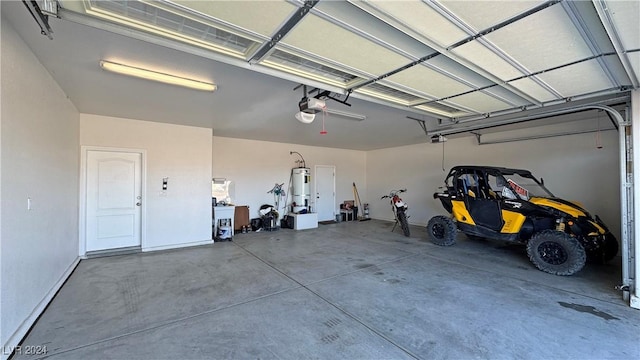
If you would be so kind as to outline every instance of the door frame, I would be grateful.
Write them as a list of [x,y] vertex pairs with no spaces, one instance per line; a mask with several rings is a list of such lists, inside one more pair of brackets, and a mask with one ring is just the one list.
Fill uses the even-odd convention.
[[146,150],[142,149],[123,148],[96,146],[86,146],[82,145],[81,148],[79,203],[79,222],[78,226],[79,236],[79,256],[84,259],[86,258],[86,222],[87,210],[86,206],[87,198],[87,169],[88,151],[118,152],[125,153],[133,153],[141,155],[141,195],[143,200],[140,212],[140,231],[141,249],[146,245],[146,204],[147,200],[146,193],[146,172],[147,168],[146,163]]
[[318,174],[318,168],[328,168],[333,169],[333,185],[332,183],[333,191],[333,205],[331,210],[333,214],[333,219],[335,219],[336,211],[336,166],[334,165],[314,165],[314,192],[317,192],[312,196],[314,196],[314,200],[315,212],[318,213],[318,204],[317,200],[318,182],[319,177]]

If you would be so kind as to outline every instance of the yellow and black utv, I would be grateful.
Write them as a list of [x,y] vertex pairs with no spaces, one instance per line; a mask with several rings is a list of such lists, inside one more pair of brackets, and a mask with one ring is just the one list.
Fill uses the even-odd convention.
[[571,275],[581,270],[587,260],[600,263],[610,261],[618,252],[618,242],[598,216],[593,217],[578,204],[557,198],[544,186],[543,181],[536,178],[527,170],[485,166],[454,166],[445,179],[446,188],[434,194],[434,198],[439,199],[446,210],[452,216],[434,216],[428,223],[427,228],[429,237],[434,244],[448,246],[455,244],[457,229],[471,238],[486,238],[526,244],[527,253],[532,263],[539,269],[545,272],[558,275]]

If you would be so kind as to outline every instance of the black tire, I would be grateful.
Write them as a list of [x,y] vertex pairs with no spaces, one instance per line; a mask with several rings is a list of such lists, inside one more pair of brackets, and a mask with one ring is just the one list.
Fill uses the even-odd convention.
[[427,228],[428,235],[432,243],[441,246],[450,246],[455,244],[457,231],[456,226],[452,219],[448,217],[444,216],[435,216],[430,219],[428,223]]
[[406,215],[404,211],[398,211],[397,214],[397,218],[404,235],[407,237],[411,236],[410,235],[410,230],[409,225],[407,221]]
[[527,244],[527,253],[531,262],[541,271],[556,275],[566,276],[575,274],[583,268],[586,262],[586,253],[583,247],[577,239],[563,232],[552,230],[545,230],[533,235]]
[[617,254],[619,249],[619,245],[615,237],[610,233],[609,233],[605,235],[604,252],[604,263],[608,262],[614,258]]
[[610,233],[606,233],[604,242],[596,249],[587,250],[587,260],[591,263],[599,264],[603,264],[607,263],[614,258],[617,254],[619,249],[619,245],[615,237]]

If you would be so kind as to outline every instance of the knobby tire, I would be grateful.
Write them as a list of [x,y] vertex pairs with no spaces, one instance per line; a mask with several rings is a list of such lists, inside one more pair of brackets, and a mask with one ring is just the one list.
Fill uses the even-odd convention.
[[407,221],[406,215],[404,211],[398,211],[396,215],[398,221],[405,236],[408,237],[410,236],[410,230],[409,225]]

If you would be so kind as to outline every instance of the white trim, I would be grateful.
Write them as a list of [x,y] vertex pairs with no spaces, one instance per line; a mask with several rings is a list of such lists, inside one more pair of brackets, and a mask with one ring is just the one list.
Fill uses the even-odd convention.
[[[629,276],[633,282],[630,287],[630,306],[640,310],[640,281],[638,278],[640,271],[640,242],[636,238],[640,233],[640,222],[636,220],[640,219],[640,196],[636,192],[636,185],[640,183],[640,171],[637,166],[636,162],[640,159],[640,146],[636,146],[640,143],[640,90],[633,90],[630,95],[631,99],[631,117],[630,115],[632,138],[632,150],[631,159],[633,166],[633,177],[631,185],[631,191],[633,194],[633,207],[632,214],[633,218],[629,220],[634,222],[633,233],[629,240],[629,247],[633,253],[630,255],[634,262]],[[629,259],[623,259],[623,261],[629,261]]]
[[[627,133],[631,134],[629,118],[629,109],[624,110],[626,118],[624,123],[618,123],[619,151],[620,191],[620,211],[621,215],[620,222],[620,240],[619,238],[622,272],[621,286],[629,286],[631,282],[629,276],[630,254],[629,250],[630,246],[629,242],[633,240],[633,224],[628,221],[633,218],[633,196],[632,179],[633,177],[632,168],[627,166],[629,161],[633,159],[631,155],[631,140],[627,138]],[[629,290],[623,290],[622,293],[623,300],[629,300]]]
[[123,152],[130,153],[137,153],[141,155],[141,191],[142,201],[140,226],[141,226],[141,240],[140,247],[144,248],[146,241],[146,202],[147,197],[146,190],[146,186],[147,168],[146,163],[147,155],[145,149],[123,148],[118,148],[98,146],[91,146],[81,145],[81,152],[80,174],[79,223],[79,257],[86,259],[86,201],[87,191],[86,187],[87,167],[87,155],[89,151]]
[[[13,349],[19,344],[47,307],[59,290],[75,269],[81,259],[78,256],[65,271],[59,279],[32,311],[29,315],[20,325],[16,330],[7,340],[2,346],[3,349]],[[9,354],[2,351],[0,354],[0,359],[5,360],[9,358]]]
[[167,245],[148,247],[143,247],[142,250],[143,252],[147,252],[163,250],[175,249],[187,247],[199,246],[204,245],[213,244],[214,242],[211,238],[210,240],[206,240],[187,243],[182,243]]

